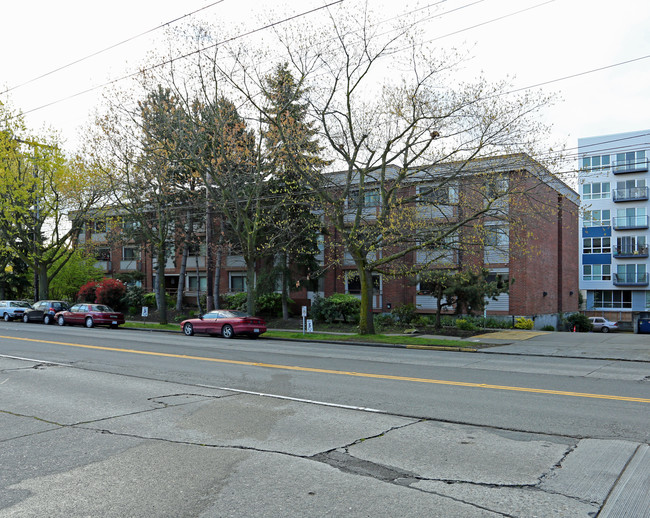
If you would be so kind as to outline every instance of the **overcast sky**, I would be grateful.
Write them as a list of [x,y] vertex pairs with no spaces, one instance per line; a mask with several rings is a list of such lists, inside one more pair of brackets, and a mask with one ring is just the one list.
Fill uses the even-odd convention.
[[[515,89],[550,82],[542,87],[549,92],[558,92],[564,100],[545,114],[554,126],[554,140],[564,142],[570,148],[577,147],[577,138],[597,135],[650,129],[650,9],[646,0],[477,0],[421,0],[417,3],[376,0],[371,5],[380,7],[382,13],[397,12],[397,5],[404,11],[417,5],[438,4],[440,16],[430,21],[426,31],[439,46],[469,49],[473,59],[466,64],[465,73],[473,77],[482,72],[493,81],[513,76]],[[213,6],[215,0],[113,0],[109,2],[93,2],[86,0],[27,0],[10,2],[2,0],[3,27],[2,32],[3,51],[0,55],[0,92],[13,87],[9,93],[0,94],[0,101],[9,98],[13,106],[25,112],[28,125],[35,130],[45,126],[59,130],[72,148],[78,140],[78,128],[89,120],[89,115],[99,98],[99,90],[83,94],[86,90],[123,76],[142,62],[147,51],[162,41],[162,30],[155,31],[23,86],[18,85],[199,9],[208,7],[195,15],[200,20],[258,27],[265,4],[278,6],[282,2],[263,2],[259,0],[225,0]],[[323,4],[324,0],[288,0],[286,9],[299,13]],[[555,80],[582,73],[571,79]],[[627,64],[611,66],[633,60]]]

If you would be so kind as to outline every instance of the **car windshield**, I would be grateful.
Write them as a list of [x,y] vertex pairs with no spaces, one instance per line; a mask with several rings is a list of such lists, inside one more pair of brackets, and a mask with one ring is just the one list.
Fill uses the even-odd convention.
[[31,306],[28,302],[20,301],[10,303],[11,307],[28,308],[32,307]]

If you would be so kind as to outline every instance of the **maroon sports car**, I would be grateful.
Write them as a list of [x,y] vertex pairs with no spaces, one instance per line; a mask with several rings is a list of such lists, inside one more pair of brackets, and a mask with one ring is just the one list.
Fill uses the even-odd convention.
[[101,304],[95,304],[82,303],[73,305],[69,310],[57,312],[54,319],[60,326],[69,325],[84,325],[89,328],[102,325],[108,326],[115,328],[119,325],[125,322],[123,313],[115,311],[108,306]]
[[232,338],[237,335],[246,335],[252,338],[256,338],[267,330],[264,320],[258,317],[251,316],[244,312],[231,310],[214,310],[198,318],[184,320],[180,325],[184,335],[191,336],[196,333],[201,333],[213,335],[220,334],[225,338]]

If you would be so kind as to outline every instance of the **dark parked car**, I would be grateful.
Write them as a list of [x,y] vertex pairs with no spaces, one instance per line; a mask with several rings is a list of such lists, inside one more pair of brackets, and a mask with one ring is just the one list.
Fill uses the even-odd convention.
[[0,303],[0,316],[6,321],[14,320],[18,320],[22,319],[24,313],[27,308],[32,308],[29,302],[22,301],[18,300],[2,300]]
[[66,302],[54,300],[43,300],[34,303],[30,308],[26,309],[23,315],[23,322],[27,323],[30,322],[41,322],[45,324],[54,324],[54,317],[57,312],[66,310],[70,307]]
[[252,316],[240,311],[224,310],[214,310],[198,318],[190,319],[181,322],[181,329],[185,335],[190,336],[196,333],[201,333],[213,335],[220,334],[225,338],[232,338],[237,335],[246,335],[252,338],[256,338],[266,331],[266,324],[261,318]]
[[123,313],[115,311],[108,306],[101,304],[80,303],[74,305],[67,310],[56,313],[55,319],[59,326],[70,325],[84,325],[89,328],[96,326],[105,325],[115,328],[119,325],[124,324],[125,320]]

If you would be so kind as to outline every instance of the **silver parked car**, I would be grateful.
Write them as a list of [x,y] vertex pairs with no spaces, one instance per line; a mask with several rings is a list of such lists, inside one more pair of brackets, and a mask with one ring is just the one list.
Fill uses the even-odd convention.
[[15,320],[21,320],[26,309],[31,308],[31,306],[29,302],[17,300],[2,300],[0,303],[0,316],[6,321]]
[[593,331],[599,331],[605,333],[612,331],[618,331],[618,322],[613,322],[608,320],[603,317],[588,317],[593,326]]

